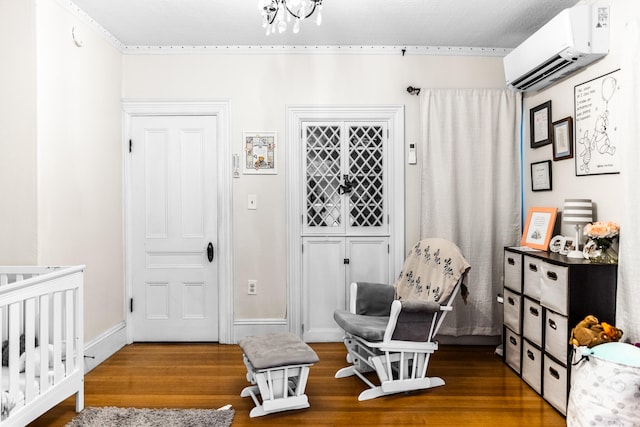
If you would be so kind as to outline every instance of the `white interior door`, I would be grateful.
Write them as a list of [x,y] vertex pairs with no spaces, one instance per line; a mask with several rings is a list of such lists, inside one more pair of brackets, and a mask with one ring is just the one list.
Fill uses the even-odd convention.
[[218,296],[216,246],[217,201],[216,164],[216,116],[157,116],[153,117],[133,117],[131,124],[132,146],[131,159],[132,193],[132,303],[133,341],[218,341]]

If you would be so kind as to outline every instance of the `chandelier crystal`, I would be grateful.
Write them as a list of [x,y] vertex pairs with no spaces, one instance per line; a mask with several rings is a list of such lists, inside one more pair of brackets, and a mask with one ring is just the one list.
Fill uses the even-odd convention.
[[317,11],[316,18],[316,23],[319,27],[322,21],[322,0],[259,0],[258,6],[263,18],[263,26],[266,30],[266,34],[269,35],[276,32],[281,33],[285,32],[293,19],[292,29],[294,33],[298,33],[300,29],[300,22],[310,17]]

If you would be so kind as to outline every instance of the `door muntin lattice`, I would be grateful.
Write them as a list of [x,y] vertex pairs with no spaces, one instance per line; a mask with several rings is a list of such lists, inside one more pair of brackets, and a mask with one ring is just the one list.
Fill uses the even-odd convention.
[[340,193],[341,165],[341,127],[336,125],[314,125],[306,127],[306,171],[305,178],[307,225],[311,227],[340,227],[342,223],[342,197]]
[[388,232],[386,199],[387,183],[385,158],[387,147],[387,128],[385,123],[377,122],[310,122],[303,125],[303,167],[305,183],[303,199],[304,209],[303,221],[305,232],[313,234],[322,233],[353,233],[376,234]]
[[349,157],[348,168],[352,190],[349,194],[349,226],[354,227],[378,227],[383,225],[384,215],[384,147],[383,127],[378,125],[349,126]]

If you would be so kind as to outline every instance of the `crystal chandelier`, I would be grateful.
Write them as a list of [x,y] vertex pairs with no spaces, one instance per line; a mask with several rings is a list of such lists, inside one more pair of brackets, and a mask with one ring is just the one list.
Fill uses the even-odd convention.
[[323,0],[259,0],[259,6],[263,19],[263,28],[266,28],[266,35],[277,32],[281,33],[285,32],[292,19],[294,20],[293,27],[293,32],[298,33],[300,29],[300,22],[311,16],[318,9],[316,16],[316,21],[317,25],[321,25],[322,17],[321,13]]

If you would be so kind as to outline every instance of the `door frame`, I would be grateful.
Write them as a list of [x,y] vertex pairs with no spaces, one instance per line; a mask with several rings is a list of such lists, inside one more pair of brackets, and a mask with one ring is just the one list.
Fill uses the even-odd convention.
[[306,121],[388,121],[389,143],[388,158],[392,173],[389,180],[388,197],[390,222],[389,227],[390,275],[395,278],[401,269],[405,253],[405,227],[404,148],[405,144],[404,123],[404,105],[360,106],[286,106],[286,139],[287,143],[286,170],[286,200],[287,234],[287,290],[288,296],[287,307],[289,330],[297,335],[302,336],[302,249],[302,186],[305,181],[300,166],[300,160],[302,153],[302,123]]
[[146,116],[217,116],[217,150],[216,148],[218,186],[217,191],[217,213],[218,217],[216,254],[218,259],[218,335],[220,343],[230,344],[234,342],[233,329],[233,260],[232,233],[233,227],[232,202],[232,162],[230,130],[230,100],[148,100],[122,99],[123,115],[123,161],[124,231],[125,249],[124,253],[125,277],[125,296],[124,307],[126,315],[127,343],[132,343],[133,326],[129,303],[133,295],[132,272],[132,214],[131,191],[132,183],[131,158],[129,154],[129,143],[131,136],[131,122],[133,117]]

